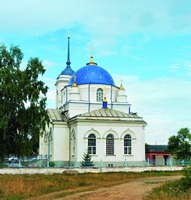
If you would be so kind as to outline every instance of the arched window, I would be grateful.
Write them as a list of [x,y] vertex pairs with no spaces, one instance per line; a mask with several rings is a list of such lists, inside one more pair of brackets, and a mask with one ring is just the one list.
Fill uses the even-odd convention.
[[132,152],[131,136],[127,134],[126,136],[125,134],[124,141],[124,154],[131,154]]
[[88,137],[88,154],[96,154],[96,136],[94,134],[90,134]]
[[108,134],[106,138],[106,155],[114,155],[114,138],[112,134]]
[[102,102],[103,100],[103,89],[99,88],[98,90],[97,88],[96,98],[98,102]]

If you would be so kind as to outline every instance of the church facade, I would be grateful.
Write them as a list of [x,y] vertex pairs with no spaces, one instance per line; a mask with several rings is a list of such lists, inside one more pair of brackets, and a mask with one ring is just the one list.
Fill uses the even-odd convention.
[[56,108],[47,110],[50,118],[50,123],[43,135],[40,136],[39,149],[39,154],[47,157],[50,161],[59,162],[61,166],[67,166],[80,167],[80,163],[83,159],[83,155],[88,152],[91,156],[92,160],[98,168],[100,164],[104,167],[111,166],[119,167],[124,166],[143,166],[145,163],[145,126],[147,125],[145,121],[135,113],[131,113],[131,105],[127,100],[127,96],[124,88],[122,85],[116,86],[112,76],[103,68],[93,61],[93,57],[90,58],[90,62],[83,67],[79,68],[75,73],[70,66],[70,39],[68,36],[68,50],[66,67],[58,77],[55,84],[56,90]]

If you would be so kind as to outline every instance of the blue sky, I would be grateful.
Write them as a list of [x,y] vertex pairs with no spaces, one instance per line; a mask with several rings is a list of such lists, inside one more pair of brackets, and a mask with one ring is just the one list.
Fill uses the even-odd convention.
[[90,49],[93,49],[94,58],[97,63],[111,73],[115,81],[116,85],[120,85],[120,79],[122,79],[128,96],[128,100],[132,105],[132,110],[136,112],[146,120],[148,124],[146,128],[146,142],[152,144],[166,144],[170,136],[177,133],[180,128],[186,127],[191,128],[191,13],[191,0],[185,0],[95,0],[14,0],[0,0],[0,43],[9,47],[11,44],[18,45],[22,50],[25,56],[21,67],[25,66],[30,57],[39,57],[46,69],[46,73],[42,78],[50,88],[48,94],[48,107],[54,107],[55,94],[54,87],[55,80],[59,74],[66,66],[67,42],[67,35],[69,30],[71,37],[71,67],[76,70],[83,66],[89,61]]

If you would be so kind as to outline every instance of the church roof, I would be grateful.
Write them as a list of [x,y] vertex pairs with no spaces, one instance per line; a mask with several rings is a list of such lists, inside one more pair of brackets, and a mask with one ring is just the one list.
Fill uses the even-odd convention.
[[[71,120],[75,120],[77,118],[84,119],[85,117],[86,121],[88,119],[99,119],[116,120],[123,120],[128,121],[126,120],[133,122],[134,121],[141,123],[147,124],[142,118],[142,117],[137,116],[137,113],[129,114],[119,111],[108,108],[102,108],[100,109],[89,112],[81,114],[78,115],[71,118]],[[56,122],[60,121],[64,122],[65,121],[63,117],[59,111],[58,109],[48,109],[48,114],[51,120]]]
[[115,110],[108,108],[103,108],[89,112],[78,115],[77,116],[77,117],[94,118],[109,118],[113,119],[115,118],[120,119],[124,118],[122,119],[127,119],[131,121],[132,120],[133,122],[133,120],[137,121],[141,121],[145,123],[146,123],[142,118],[142,117],[137,116],[137,114],[136,113],[130,114]]
[[106,70],[99,66],[95,63],[88,63],[87,65],[77,70],[73,75],[70,80],[69,85],[71,85],[74,83],[74,79],[76,79],[76,83],[77,85],[86,84],[99,84],[112,85],[116,86],[115,85],[114,81],[111,75]]
[[51,120],[54,121],[63,121],[63,120],[59,111],[60,110],[54,109],[48,109],[48,114]]
[[72,76],[75,72],[76,71],[72,70],[73,69],[69,66],[67,66],[61,73],[59,76],[62,75],[68,75]]

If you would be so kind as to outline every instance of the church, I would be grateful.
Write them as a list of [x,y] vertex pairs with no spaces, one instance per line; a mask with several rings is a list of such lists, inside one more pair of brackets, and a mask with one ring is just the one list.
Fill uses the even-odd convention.
[[76,72],[72,70],[70,59],[70,37],[68,36],[67,58],[66,67],[58,76],[55,82],[56,98],[56,107],[48,110],[48,114],[50,119],[50,123],[44,132],[40,137],[39,146],[39,153],[42,157],[46,157],[48,161],[52,161],[59,164],[62,167],[79,167],[85,153],[91,154],[91,159],[94,163],[96,168],[100,166],[105,167],[141,166],[145,166],[145,127],[147,124],[137,113],[131,112],[131,105],[128,101],[125,89],[122,84],[117,86],[109,72],[94,62],[93,56],[91,56],[89,62],[84,66],[78,69]]

